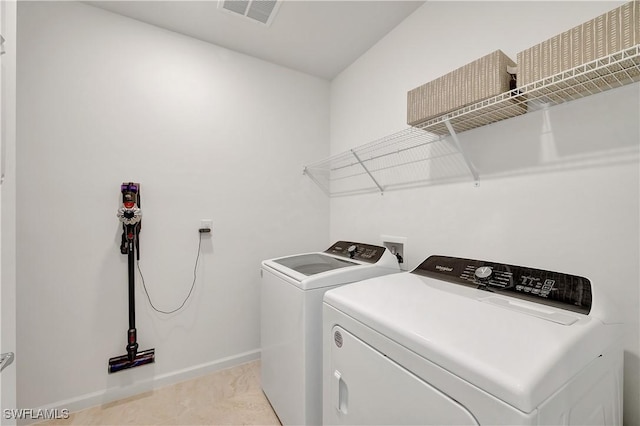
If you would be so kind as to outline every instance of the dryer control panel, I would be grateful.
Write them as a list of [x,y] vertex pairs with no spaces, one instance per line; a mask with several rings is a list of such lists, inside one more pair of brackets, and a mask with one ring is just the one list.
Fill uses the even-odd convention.
[[343,241],[338,241],[324,252],[327,253],[344,257],[350,259],[354,259],[370,263],[375,263],[379,260],[386,249],[383,247],[355,242]]
[[592,300],[591,282],[586,278],[563,273],[486,261],[442,256],[430,256],[415,269],[412,273],[437,279],[519,298],[584,314],[588,314],[591,308]]

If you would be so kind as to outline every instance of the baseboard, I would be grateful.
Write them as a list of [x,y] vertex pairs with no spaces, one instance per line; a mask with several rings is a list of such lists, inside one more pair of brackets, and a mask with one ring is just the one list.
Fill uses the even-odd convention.
[[[39,408],[43,410],[58,410],[67,409],[70,413],[105,404],[122,399],[201,376],[210,373],[240,365],[260,358],[260,349],[250,351],[229,357],[198,365],[136,382],[126,386],[120,386],[86,394],[73,398],[59,401]],[[30,424],[41,420],[36,421],[22,424]]]

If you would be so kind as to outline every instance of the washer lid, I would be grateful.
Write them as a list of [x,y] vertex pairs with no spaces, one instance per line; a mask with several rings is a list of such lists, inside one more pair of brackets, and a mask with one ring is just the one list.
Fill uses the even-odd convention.
[[[355,260],[346,260],[322,253],[308,253],[299,255],[263,261],[262,268],[304,291],[341,285],[378,276],[399,272],[399,268],[393,268],[366,263]],[[387,254],[394,259],[393,255]]]
[[304,254],[281,258],[272,260],[273,262],[283,266],[306,276],[309,276],[337,269],[358,265],[357,263],[350,261],[330,256],[320,253],[307,253],[309,254]]
[[[541,309],[538,304],[410,273],[401,273],[371,279],[330,290],[324,296],[325,303],[337,309],[459,377],[526,413],[530,413],[543,401],[596,358],[621,335],[620,325],[606,326],[596,317],[547,306],[541,307],[549,314],[553,311],[574,317],[575,321],[568,321],[569,325],[546,319],[531,313]],[[496,298],[518,302],[508,307],[495,302]]]
[[396,257],[383,247],[354,242],[339,241],[323,252],[312,252],[266,260],[262,262],[262,268],[272,273],[303,290],[307,290],[335,286],[401,271]]

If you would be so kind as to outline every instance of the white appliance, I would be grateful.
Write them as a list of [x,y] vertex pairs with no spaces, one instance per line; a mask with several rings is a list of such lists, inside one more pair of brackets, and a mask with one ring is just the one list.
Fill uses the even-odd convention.
[[323,423],[329,425],[341,424],[534,425],[618,425],[622,423],[622,325],[615,319],[602,294],[593,289],[588,279],[572,275],[497,263],[432,255],[413,271],[364,281],[329,291],[324,296],[323,315],[324,360],[323,365]]
[[357,281],[400,271],[398,259],[383,247],[351,242],[339,241],[323,252],[308,253],[262,261],[261,304],[261,378],[263,390],[283,425],[305,425],[322,424],[322,297],[328,289]]

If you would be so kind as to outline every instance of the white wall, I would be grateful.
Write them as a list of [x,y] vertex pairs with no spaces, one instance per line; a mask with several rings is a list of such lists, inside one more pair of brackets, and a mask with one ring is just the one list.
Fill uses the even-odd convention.
[[[17,10],[16,2],[8,1],[0,3],[1,24],[1,32],[5,40],[3,47],[5,52],[0,58],[2,68],[1,73],[1,137],[4,148],[0,154],[1,160],[4,164],[4,180],[0,188],[1,214],[0,227],[1,231],[0,242],[1,249],[0,262],[1,335],[0,352],[16,352],[16,204],[16,169],[15,165],[16,145],[16,17]],[[2,371],[0,391],[0,407],[3,409],[16,407],[16,369],[18,359]],[[16,424],[12,421],[3,418],[0,422],[3,425]]]
[[[407,237],[404,256],[410,269],[432,254],[491,260],[589,276],[598,293],[611,297],[620,307],[619,312],[630,327],[625,342],[625,424],[640,424],[639,274],[640,198],[638,151],[640,140],[640,86],[636,84],[598,95],[461,134],[461,143],[480,172],[480,187],[474,187],[470,176],[469,182],[366,195],[332,198],[330,237],[377,242],[381,234]],[[331,149],[332,155],[405,128],[407,91],[499,48],[515,60],[517,52],[621,4],[617,2],[427,2],[331,83]]]
[[[75,2],[19,2],[18,121],[18,262],[18,405],[22,408],[55,406],[78,409],[156,385],[259,357],[259,263],[264,258],[322,248],[328,245],[328,200],[301,171],[310,160],[328,155],[329,82],[306,75]],[[204,238],[195,292],[183,310],[168,317],[152,312],[137,279],[137,324],[140,349],[156,348],[156,364],[108,376],[107,359],[125,353],[127,322],[127,262],[119,252],[121,229],[115,214],[120,202],[119,183],[130,180],[140,182],[144,216],[141,237],[141,266],[153,302],[163,310],[175,308],[187,294],[192,281],[200,219],[214,219],[214,235]]]

